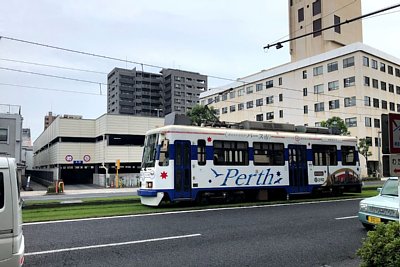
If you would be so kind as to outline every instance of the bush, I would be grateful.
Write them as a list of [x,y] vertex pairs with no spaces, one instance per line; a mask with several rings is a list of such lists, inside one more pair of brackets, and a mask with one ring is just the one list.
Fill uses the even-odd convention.
[[366,267],[375,266],[396,267],[400,266],[400,224],[397,222],[392,222],[387,224],[381,224],[377,225],[374,231],[369,231],[366,238],[363,243],[362,247],[357,251],[357,255],[361,257],[362,261],[361,265]]

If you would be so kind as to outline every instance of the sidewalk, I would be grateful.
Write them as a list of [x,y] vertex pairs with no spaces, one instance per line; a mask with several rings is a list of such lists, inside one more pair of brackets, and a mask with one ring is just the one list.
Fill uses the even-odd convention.
[[56,194],[46,195],[47,188],[39,184],[35,183],[31,183],[31,187],[34,191],[27,191],[21,190],[21,197],[29,199],[49,196],[56,196],[60,198],[71,196],[79,197],[79,195],[86,196],[90,197],[90,195],[94,195],[98,196],[104,194],[105,197],[115,194],[120,195],[137,195],[138,188],[104,188],[94,185],[66,185],[64,189],[64,193],[60,194]]

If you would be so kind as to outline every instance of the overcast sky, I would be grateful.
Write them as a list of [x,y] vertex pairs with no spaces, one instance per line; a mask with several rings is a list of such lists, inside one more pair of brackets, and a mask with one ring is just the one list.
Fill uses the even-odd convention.
[[[263,46],[288,37],[288,1],[256,0],[148,0],[144,1],[134,0],[61,0],[13,0],[4,2],[1,7],[0,28],[0,35],[35,42],[169,68],[177,68],[225,78],[235,79],[291,61],[287,45],[281,50],[271,49],[267,52],[263,51]],[[115,67],[132,68],[136,67],[141,70],[142,66],[128,63],[108,60],[11,41],[3,38],[0,42],[0,104],[21,105],[24,127],[31,128],[33,141],[43,132],[43,120],[48,111],[58,114],[77,114],[87,118],[97,118],[106,112],[106,92],[107,74]],[[400,18],[398,12],[363,20],[364,43],[373,47],[400,58],[399,33]],[[363,14],[399,3],[394,0],[362,0]],[[92,82],[80,82],[13,71],[4,68],[83,80]],[[94,71],[88,72],[14,62],[21,61]],[[209,86],[214,87],[228,83],[226,80],[209,78]],[[144,67],[144,71],[160,72],[158,68]],[[87,94],[60,92],[63,90],[81,92]],[[30,86],[36,88],[26,88],[21,86]],[[51,90],[37,89],[46,88]]]

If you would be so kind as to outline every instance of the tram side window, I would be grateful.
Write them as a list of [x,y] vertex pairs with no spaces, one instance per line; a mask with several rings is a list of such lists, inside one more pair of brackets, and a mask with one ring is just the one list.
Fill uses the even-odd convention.
[[159,166],[168,166],[169,164],[169,143],[168,139],[166,139],[161,142],[160,154],[159,161]]
[[284,159],[284,147],[283,143],[273,143],[259,142],[255,142],[253,143],[254,153],[254,165],[281,166],[285,164]]
[[205,140],[198,140],[197,149],[197,151],[198,165],[206,165],[206,144]]
[[248,165],[249,161],[248,150],[248,142],[230,141],[222,141],[216,140],[213,142],[214,150],[214,165]]
[[342,165],[356,165],[356,151],[354,146],[343,146],[341,147],[342,157]]
[[0,172],[0,209],[3,208],[4,204],[4,182],[3,173]]
[[330,165],[331,166],[336,166],[337,164],[337,150],[336,146],[332,145],[312,145],[313,157],[313,165],[316,166],[326,166]]

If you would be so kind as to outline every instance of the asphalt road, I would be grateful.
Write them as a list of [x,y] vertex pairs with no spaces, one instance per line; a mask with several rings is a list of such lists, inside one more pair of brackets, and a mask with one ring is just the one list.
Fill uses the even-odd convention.
[[350,200],[309,204],[283,205],[252,208],[224,209],[195,212],[181,212],[113,218],[97,220],[79,220],[70,222],[38,224],[25,224],[23,228],[26,242],[26,266],[237,266],[358,266],[359,261],[354,255],[367,233],[355,217],[358,207],[359,200]]

